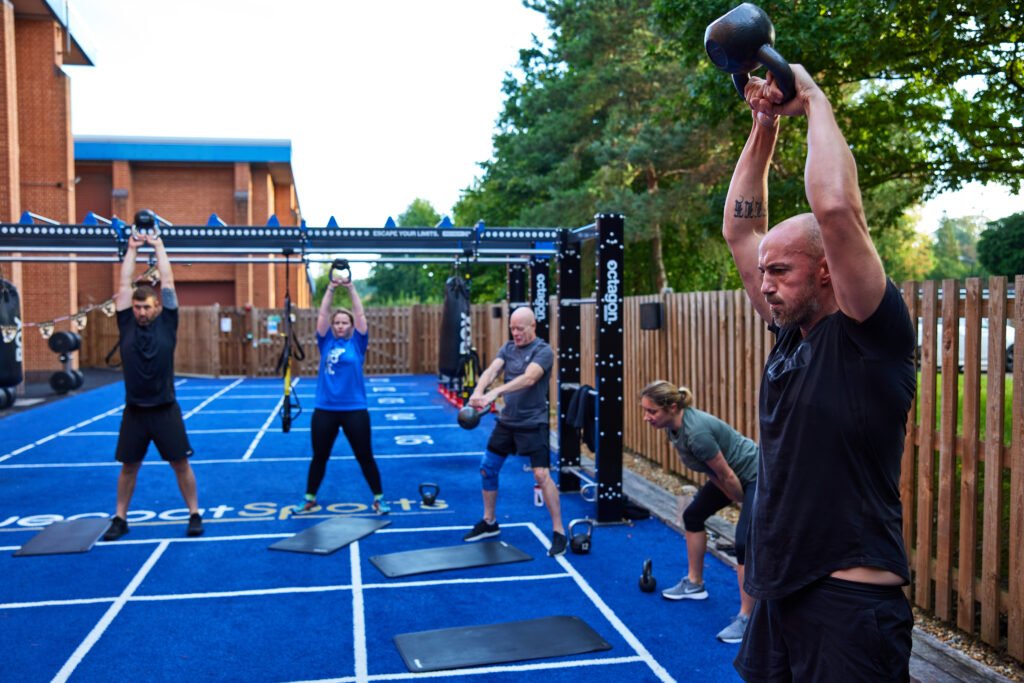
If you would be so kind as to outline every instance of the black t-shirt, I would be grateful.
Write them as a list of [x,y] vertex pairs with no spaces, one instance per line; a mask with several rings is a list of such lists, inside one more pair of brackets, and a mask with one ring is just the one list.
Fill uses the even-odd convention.
[[120,335],[120,353],[122,361],[126,396],[125,401],[128,405],[147,406],[164,405],[175,401],[174,380],[174,355],[178,322],[178,308],[169,308],[165,305],[159,315],[147,326],[139,326],[131,309],[117,311],[117,319]]
[[889,570],[910,581],[903,536],[899,483],[907,414],[915,392],[916,374],[913,362],[915,331],[899,291],[890,281],[876,313],[859,325],[840,311],[821,320],[804,339],[798,327],[782,328],[764,369],[760,392],[760,448],[758,483],[748,545],[745,586],[750,595],[763,600],[783,597],[838,569],[866,566]]

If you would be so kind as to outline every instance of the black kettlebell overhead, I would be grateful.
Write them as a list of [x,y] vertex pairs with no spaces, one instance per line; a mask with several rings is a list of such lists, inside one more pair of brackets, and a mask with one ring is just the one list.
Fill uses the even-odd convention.
[[772,73],[783,95],[783,101],[790,101],[795,95],[795,80],[789,64],[774,48],[775,30],[769,17],[761,8],[751,3],[743,3],[713,22],[707,27],[704,38],[707,54],[717,68],[733,75],[733,82],[741,97],[744,97],[744,88],[748,81],[748,74],[763,65]]
[[151,210],[145,209],[137,212],[131,230],[133,235],[137,238],[142,234],[148,234],[154,237],[158,237],[160,233],[158,216]]
[[336,279],[335,272],[340,271],[337,277],[344,280],[349,281],[352,279],[350,267],[347,259],[337,258],[332,263],[329,275],[330,280]]
[[457,418],[458,423],[462,428],[471,430],[478,426],[482,415],[486,413],[490,409],[489,405],[482,409],[478,410],[466,404],[459,412]]
[[652,559],[646,559],[643,564],[642,574],[639,581],[639,586],[641,591],[650,593],[655,591],[656,587],[656,580],[652,573]]
[[[569,524],[567,529],[570,540],[570,547],[572,552],[576,554],[589,554],[591,547],[594,521],[586,518],[572,520]],[[580,527],[580,531],[575,530]]]
[[438,484],[429,482],[424,482],[419,485],[419,491],[424,506],[433,506],[440,492],[440,488]]

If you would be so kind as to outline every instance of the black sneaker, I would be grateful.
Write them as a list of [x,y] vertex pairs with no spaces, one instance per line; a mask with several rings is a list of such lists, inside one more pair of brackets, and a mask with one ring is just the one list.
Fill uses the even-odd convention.
[[463,540],[469,542],[477,541],[482,539],[496,536],[500,534],[499,526],[497,522],[488,522],[485,520],[480,520],[473,528],[473,529],[464,536]]
[[190,537],[194,537],[202,535],[204,532],[201,515],[198,513],[192,513],[190,516],[186,535]]
[[129,532],[129,529],[126,520],[117,516],[113,516],[110,521],[110,525],[103,536],[103,541],[113,541],[120,538]]
[[557,532],[553,532],[551,546],[548,552],[548,557],[554,557],[566,554],[567,539],[564,534]]

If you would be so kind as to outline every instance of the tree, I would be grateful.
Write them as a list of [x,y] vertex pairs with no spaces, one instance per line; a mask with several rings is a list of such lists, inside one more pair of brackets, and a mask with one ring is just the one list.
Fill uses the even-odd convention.
[[[1017,190],[1024,175],[1024,123],[1018,113],[1024,90],[1024,71],[1020,27],[1024,14],[1022,3],[903,0],[838,0],[825,4],[774,0],[758,4],[771,16],[778,38],[776,48],[792,62],[804,64],[831,98],[838,119],[859,161],[862,187],[872,188],[895,179],[915,180],[930,192],[959,188],[966,180],[996,181]],[[704,64],[705,87],[729,88],[727,77],[710,66],[702,48],[705,26],[733,6],[732,0],[655,0],[663,25],[676,36],[675,45],[682,60]]]
[[934,257],[934,267],[928,275],[928,279],[963,278],[988,275],[977,256],[977,244],[981,230],[985,224],[985,220],[978,216],[953,218],[943,215],[939,226],[934,235],[932,249]]
[[[1011,277],[1020,274],[1024,274],[1024,211],[989,223],[978,239],[977,250],[979,260],[986,270],[993,274]],[[1020,300],[1020,293],[1018,293],[1018,303]]]
[[[385,306],[419,304],[435,304],[444,302],[445,282],[455,271],[455,258],[450,262],[412,263],[390,263],[384,262],[375,264],[366,285],[374,292],[369,301],[372,305]],[[474,302],[501,300],[505,291],[504,267],[498,264],[477,264],[461,262],[457,271],[464,276],[469,276],[471,296]],[[396,221],[399,227],[425,227],[437,225],[442,218],[427,200],[417,197]]]
[[[444,291],[443,285],[447,267],[439,263],[395,263],[381,262],[374,265],[368,281],[375,293],[371,301],[373,305],[386,306],[422,303],[439,303],[443,301]],[[398,227],[423,227],[434,226],[442,219],[429,201],[417,197],[410,204],[404,213],[397,218]]]
[[[638,258],[644,268],[626,268],[626,291],[656,291],[680,279],[695,287],[717,286],[730,277],[731,260],[721,258],[720,218],[706,220],[707,196],[715,192],[712,184],[728,172],[707,149],[718,145],[714,130],[679,114],[677,94],[688,90],[688,73],[674,56],[660,49],[664,39],[656,30],[650,0],[589,0],[571,3],[537,0],[529,6],[545,13],[555,31],[551,48],[537,46],[521,52],[522,80],[507,77],[504,88],[507,99],[494,140],[494,159],[483,164],[484,175],[465,191],[455,214],[474,220],[490,210],[508,224],[573,227],[591,222],[596,212],[626,213],[627,257]],[[666,260],[678,261],[681,254],[685,263],[671,278],[665,267]],[[681,252],[669,254],[666,244],[679,244]]]
[[[463,223],[480,219],[512,225],[580,226],[601,210],[626,213],[627,260],[645,265],[625,272],[627,293],[658,291],[666,284],[681,290],[733,286],[739,281],[720,234],[722,206],[731,171],[751,125],[750,113],[737,96],[728,77],[712,68],[701,46],[705,26],[733,6],[734,2],[695,0],[531,0],[530,6],[546,14],[554,32],[550,47],[535,45],[520,53],[521,78],[505,78],[506,101],[494,139],[494,155],[455,208]],[[1015,56],[997,52],[1014,34],[1000,22],[1013,17],[1004,12],[955,22],[959,30],[949,32],[942,17],[956,8],[941,6],[934,17],[918,1],[909,4],[920,12],[904,9],[904,3],[861,5],[848,0],[828,5],[775,2],[765,6],[775,21],[781,53],[807,65],[831,98],[838,119],[859,162],[861,188],[873,236],[891,273],[921,274],[928,263],[913,247],[919,241],[906,212],[930,192],[953,187],[971,177],[1011,181],[1020,163],[1000,164],[984,145],[967,145],[965,135],[988,122],[1002,121],[1002,128],[990,127],[985,143],[1015,144],[1020,131],[1011,94],[991,85],[1005,76],[985,73],[984,87],[968,98],[958,90],[956,80],[982,68],[969,62],[981,38],[981,60],[1013,67]],[[773,224],[808,209],[802,181],[807,139],[804,119],[785,121],[773,165],[769,210]],[[931,59],[928,38],[912,33],[930,27],[943,54]],[[980,100],[992,105],[982,113],[971,110]],[[965,32],[974,21],[981,30],[977,35]]]

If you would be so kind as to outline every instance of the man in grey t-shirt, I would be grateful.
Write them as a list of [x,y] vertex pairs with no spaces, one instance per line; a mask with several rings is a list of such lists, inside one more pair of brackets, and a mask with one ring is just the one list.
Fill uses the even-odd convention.
[[[487,445],[480,467],[484,516],[465,537],[464,541],[475,541],[499,535],[500,531],[496,518],[496,507],[499,472],[507,456],[512,453],[529,457],[536,482],[542,492],[544,501],[552,520],[552,538],[549,556],[564,555],[567,543],[561,517],[559,492],[550,475],[549,426],[547,393],[554,357],[550,345],[536,337],[536,320],[530,308],[522,307],[515,310],[510,317],[511,341],[504,344],[495,359],[483,373],[469,401],[469,406],[482,410],[500,396],[504,396],[504,405]],[[487,389],[503,373],[504,383]]]

